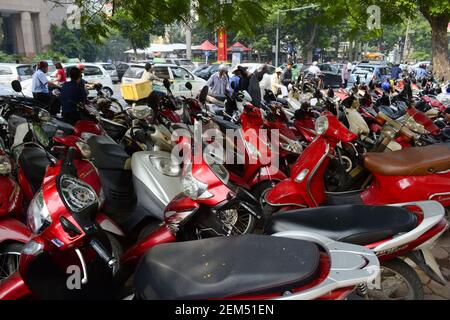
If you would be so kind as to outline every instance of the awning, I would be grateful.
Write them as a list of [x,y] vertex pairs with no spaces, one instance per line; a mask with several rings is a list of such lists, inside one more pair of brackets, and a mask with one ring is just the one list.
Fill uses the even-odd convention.
[[205,40],[201,45],[195,46],[192,47],[192,50],[205,51],[217,51],[218,49],[216,46],[209,41],[207,40]]
[[[181,43],[177,43],[175,44],[151,44],[151,46],[147,48],[143,49],[138,49],[137,52],[139,54],[148,54],[156,52],[172,52],[176,50],[186,50],[186,45]],[[131,49],[124,52],[125,53],[134,53],[134,49]]]
[[243,52],[252,51],[250,50],[252,49],[248,48],[239,42],[237,42],[230,47],[229,47],[227,51],[239,52]]

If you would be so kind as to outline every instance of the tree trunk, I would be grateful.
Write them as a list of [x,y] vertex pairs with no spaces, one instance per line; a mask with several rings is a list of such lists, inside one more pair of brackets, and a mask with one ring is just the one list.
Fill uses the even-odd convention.
[[306,46],[307,54],[307,63],[312,63],[313,61],[314,54],[313,52],[315,44],[315,39],[317,34],[318,28],[319,27],[317,23],[314,23],[312,27],[310,38],[310,39]]
[[450,80],[450,63],[448,51],[448,47],[449,43],[448,41],[447,30],[450,19],[450,15],[447,13],[442,14],[438,16],[431,16],[427,8],[421,8],[421,12],[429,22],[431,26],[432,30],[432,52],[433,72],[435,77],[439,80],[443,78],[446,80]]

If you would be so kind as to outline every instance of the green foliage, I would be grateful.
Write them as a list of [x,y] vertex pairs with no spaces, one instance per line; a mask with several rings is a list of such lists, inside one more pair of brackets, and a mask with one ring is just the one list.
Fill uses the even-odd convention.
[[68,61],[69,60],[68,57],[67,57],[59,52],[53,51],[51,49],[41,53],[34,57],[35,62],[36,61],[45,60],[49,60],[63,62],[63,63]]
[[17,60],[22,61],[23,57],[19,55],[10,55],[5,53],[1,51],[0,52],[0,61],[4,63],[15,63]]

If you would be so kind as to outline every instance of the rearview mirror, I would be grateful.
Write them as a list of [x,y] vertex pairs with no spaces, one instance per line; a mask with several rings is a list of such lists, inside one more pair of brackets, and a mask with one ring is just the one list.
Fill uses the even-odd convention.
[[190,82],[187,82],[185,85],[185,86],[188,90],[192,91],[193,86],[192,85]]
[[20,81],[16,80],[15,80],[11,82],[11,85],[14,91],[19,93],[22,92],[22,87]]

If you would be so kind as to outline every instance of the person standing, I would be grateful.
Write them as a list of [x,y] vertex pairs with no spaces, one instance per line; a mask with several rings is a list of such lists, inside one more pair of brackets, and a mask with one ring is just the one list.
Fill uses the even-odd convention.
[[58,63],[55,63],[56,71],[55,75],[57,84],[59,85],[63,85],[67,80],[67,76],[65,71],[60,62],[56,62]]
[[206,84],[209,88],[209,92],[213,95],[218,96],[225,96],[228,90],[229,93],[230,89],[229,84],[228,70],[225,64],[220,64],[218,72],[214,73],[209,79]]
[[350,77],[351,69],[351,63],[349,62],[345,62],[347,63],[344,63],[341,76],[342,78],[342,82],[343,88],[347,88],[348,82]]
[[271,90],[276,96],[279,88],[282,84],[281,77],[282,73],[282,69],[278,67],[279,68],[276,68],[275,72],[271,77]]
[[402,72],[402,69],[401,69],[399,64],[395,64],[391,69],[391,79],[395,81],[396,80],[400,79],[400,76]]
[[145,70],[143,75],[143,79],[145,80],[149,80],[151,83],[153,89],[152,92],[161,99],[167,95],[164,92],[157,90],[156,91],[154,86],[155,82],[157,82],[162,84],[164,80],[155,75],[154,68],[153,69],[154,64],[150,63],[146,63],[145,67],[144,68]]
[[38,101],[45,105],[50,111],[52,115],[56,115],[59,111],[59,104],[55,96],[51,95],[49,91],[49,86],[53,87],[56,85],[47,79],[48,65],[47,61],[40,61],[37,66],[37,71],[33,74],[32,79],[32,93],[34,98]]
[[293,78],[292,67],[293,69],[293,64],[292,62],[288,62],[286,69],[284,71],[281,76],[281,81],[283,85],[287,87],[288,85],[292,83]]
[[74,125],[78,121],[82,119],[79,113],[76,109],[76,105],[80,103],[85,104],[87,101],[87,97],[84,85],[82,81],[80,69],[74,67],[70,69],[69,74],[71,81],[65,82],[61,89],[61,101],[63,121],[70,124]]

